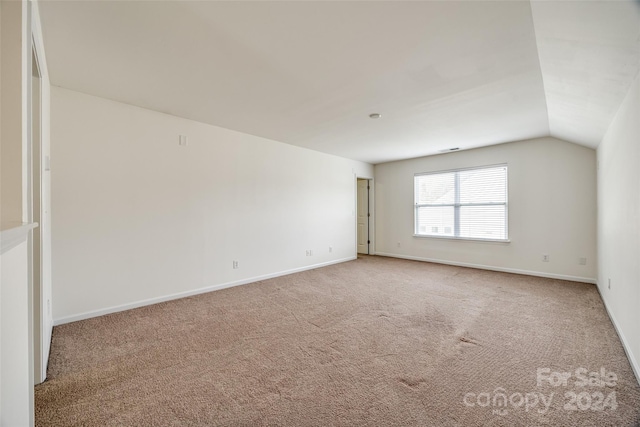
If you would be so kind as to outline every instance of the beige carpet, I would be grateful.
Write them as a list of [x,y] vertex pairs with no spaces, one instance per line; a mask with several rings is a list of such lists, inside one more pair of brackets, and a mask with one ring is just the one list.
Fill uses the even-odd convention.
[[[531,426],[631,426],[640,425],[640,389],[594,285],[378,257],[362,257],[356,261],[56,327],[54,332],[48,380],[36,388],[36,425],[41,426]],[[593,376],[591,385],[579,386],[575,371],[582,367]],[[599,379],[601,367],[609,384],[602,386]],[[541,383],[537,385],[537,369],[545,369]],[[566,384],[557,373],[570,372]]]

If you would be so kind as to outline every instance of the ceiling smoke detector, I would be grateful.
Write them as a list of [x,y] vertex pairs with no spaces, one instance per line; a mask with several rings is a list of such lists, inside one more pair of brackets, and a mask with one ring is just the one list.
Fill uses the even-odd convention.
[[378,113],[373,113],[368,116],[373,119],[378,119],[382,117],[382,114]]

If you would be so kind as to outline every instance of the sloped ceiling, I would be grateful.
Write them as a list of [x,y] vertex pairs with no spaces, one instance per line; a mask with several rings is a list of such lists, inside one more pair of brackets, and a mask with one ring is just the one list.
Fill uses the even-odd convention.
[[640,59],[640,2],[611,1],[607,2],[532,2],[532,8],[548,111],[550,133],[555,137],[594,148],[599,144],[639,69]]
[[[637,2],[419,1],[406,2],[346,1],[225,2],[211,1],[43,1],[40,8],[50,79],[54,85],[146,108],[353,159],[375,163],[433,154],[451,147],[463,149],[549,135],[594,148],[599,143],[640,66],[640,7]],[[382,119],[369,119],[369,113],[382,113]]]

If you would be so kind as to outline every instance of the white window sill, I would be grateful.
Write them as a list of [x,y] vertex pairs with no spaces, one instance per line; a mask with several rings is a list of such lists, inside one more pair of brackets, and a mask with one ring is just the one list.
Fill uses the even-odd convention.
[[445,240],[451,240],[468,242],[491,243],[495,243],[502,244],[512,242],[508,239],[491,239],[471,238],[448,236],[440,236],[426,235],[414,234],[413,237],[420,238],[432,239]]

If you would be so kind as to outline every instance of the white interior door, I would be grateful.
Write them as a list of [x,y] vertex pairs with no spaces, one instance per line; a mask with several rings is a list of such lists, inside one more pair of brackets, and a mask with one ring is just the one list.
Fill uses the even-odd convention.
[[365,179],[358,179],[357,182],[357,252],[363,254],[369,254],[369,181]]

